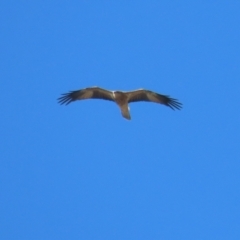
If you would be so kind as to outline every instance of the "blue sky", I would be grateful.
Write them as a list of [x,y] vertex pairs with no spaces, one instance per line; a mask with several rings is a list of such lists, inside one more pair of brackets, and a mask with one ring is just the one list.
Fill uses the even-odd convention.
[[[240,1],[234,1],[70,1],[12,1],[0,2],[0,69],[1,91],[0,198],[0,239],[87,239],[190,239],[240,239],[240,127],[239,101],[240,83]],[[110,102],[93,100],[75,102],[67,106],[60,106],[56,100],[62,93],[95,85],[109,89],[129,90],[145,88],[177,98],[183,103],[183,111],[173,111],[169,108],[153,103],[134,103],[130,105],[132,121],[123,119],[117,106]]]

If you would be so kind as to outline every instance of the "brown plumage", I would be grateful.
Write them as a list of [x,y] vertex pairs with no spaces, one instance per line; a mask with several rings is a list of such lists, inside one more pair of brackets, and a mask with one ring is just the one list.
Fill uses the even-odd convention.
[[97,87],[89,87],[91,88],[80,89],[82,90],[70,91],[69,93],[61,94],[63,95],[57,99],[60,104],[65,104],[67,105],[72,102],[77,100],[92,99],[100,99],[112,101],[116,103],[120,107],[121,111],[123,117],[129,120],[131,119],[128,103],[141,101],[145,101],[159,103],[167,106],[174,110],[176,109],[180,110],[182,108],[182,104],[176,99],[170,97],[166,95],[158,94],[158,93],[143,89],[139,89],[137,90],[124,92],[122,91],[110,91]]

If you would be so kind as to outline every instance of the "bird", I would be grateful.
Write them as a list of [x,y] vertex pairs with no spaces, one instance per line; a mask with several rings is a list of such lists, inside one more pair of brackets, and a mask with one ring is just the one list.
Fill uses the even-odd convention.
[[112,101],[116,103],[119,107],[121,111],[122,116],[127,120],[131,120],[130,109],[128,104],[132,102],[137,102],[141,101],[152,102],[162,104],[169,107],[174,110],[176,109],[179,110],[182,108],[182,104],[176,99],[172,98],[167,95],[163,95],[149,90],[143,89],[139,89],[131,91],[111,91],[95,86],[94,87],[90,87],[83,89],[68,92],[63,94],[57,99],[60,105],[64,105],[63,104],[67,105],[72,102],[77,100],[94,99],[99,99]]

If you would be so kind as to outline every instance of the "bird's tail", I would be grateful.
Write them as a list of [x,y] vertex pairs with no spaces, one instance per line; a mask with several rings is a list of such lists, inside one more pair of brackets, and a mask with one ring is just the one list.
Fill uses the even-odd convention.
[[128,105],[127,104],[125,105],[120,106],[122,116],[127,119],[130,120],[131,118],[130,113],[129,109],[130,110]]

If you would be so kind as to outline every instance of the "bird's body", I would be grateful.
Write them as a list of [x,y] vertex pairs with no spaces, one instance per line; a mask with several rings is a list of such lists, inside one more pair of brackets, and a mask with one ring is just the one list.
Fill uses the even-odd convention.
[[124,117],[129,120],[131,119],[130,113],[129,110],[130,110],[128,104],[128,96],[124,93],[120,91],[117,91],[113,92],[113,97],[116,103],[120,108],[123,118]]
[[129,120],[131,119],[129,108],[128,104],[132,102],[142,101],[146,101],[158,103],[166,105],[174,110],[176,109],[181,110],[182,104],[178,100],[171,98],[166,95],[162,95],[148,90],[142,89],[131,91],[126,92],[122,91],[109,91],[102,88],[96,87],[92,87],[83,89],[80,90],[72,91],[68,93],[62,94],[64,96],[59,97],[58,100],[60,104],[68,104],[75,100],[94,99],[100,99],[112,101],[116,103],[120,107],[121,111],[123,117]]

